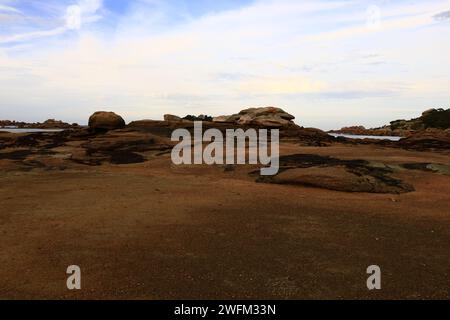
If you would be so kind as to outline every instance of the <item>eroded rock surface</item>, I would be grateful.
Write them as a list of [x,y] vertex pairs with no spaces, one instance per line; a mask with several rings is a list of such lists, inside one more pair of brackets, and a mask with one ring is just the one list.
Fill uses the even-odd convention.
[[296,124],[292,121],[296,118],[283,110],[279,108],[271,107],[263,107],[261,108],[251,108],[243,110],[237,114],[229,116],[220,116],[213,119],[214,122],[223,123],[236,123],[240,125],[254,125],[264,127],[276,128],[294,126]]

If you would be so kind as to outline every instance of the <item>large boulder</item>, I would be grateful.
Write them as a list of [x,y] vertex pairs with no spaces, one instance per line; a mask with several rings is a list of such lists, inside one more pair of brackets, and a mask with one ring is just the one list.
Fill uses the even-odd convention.
[[221,116],[212,120],[215,122],[221,122],[236,123],[240,125],[254,125],[264,127],[271,127],[278,128],[283,127],[296,126],[292,120],[296,118],[283,110],[279,108],[271,107],[263,107],[261,108],[251,108],[243,110],[237,114],[229,116]]
[[89,119],[89,128],[96,130],[109,130],[120,129],[125,127],[125,122],[123,118],[113,112],[98,111],[93,114]]

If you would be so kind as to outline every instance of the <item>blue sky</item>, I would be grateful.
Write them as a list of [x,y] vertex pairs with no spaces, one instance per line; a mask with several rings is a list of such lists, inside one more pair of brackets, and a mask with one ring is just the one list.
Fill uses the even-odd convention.
[[450,107],[450,40],[450,1],[379,0],[369,1],[337,0],[227,0],[129,0],[0,0],[0,118],[33,121],[42,121],[50,117],[72,122],[85,123],[90,113],[99,110],[113,110],[123,115],[128,121],[145,118],[160,119],[165,112],[182,115],[206,113],[213,115],[230,114],[251,106],[278,106],[295,115],[299,124],[327,129],[356,124],[369,127],[382,125],[394,119],[415,117],[429,107]]

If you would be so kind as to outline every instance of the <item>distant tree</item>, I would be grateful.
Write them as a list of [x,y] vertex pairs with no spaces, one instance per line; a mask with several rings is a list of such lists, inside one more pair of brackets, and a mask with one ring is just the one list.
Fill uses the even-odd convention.
[[450,109],[445,110],[441,108],[422,116],[422,121],[426,128],[435,128],[446,129],[450,128]]
[[202,115],[196,116],[192,115],[188,115],[183,118],[183,119],[191,121],[212,121],[213,119],[213,117],[206,115]]

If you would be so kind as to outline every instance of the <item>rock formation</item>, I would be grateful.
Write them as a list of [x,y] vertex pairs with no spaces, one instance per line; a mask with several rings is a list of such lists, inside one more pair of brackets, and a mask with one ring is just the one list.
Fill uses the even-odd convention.
[[220,116],[213,119],[214,122],[221,123],[236,123],[240,125],[254,125],[262,127],[280,128],[283,127],[295,126],[295,124],[292,120],[296,118],[283,110],[279,108],[271,107],[264,107],[262,108],[251,108],[243,110],[237,114],[229,116]]

